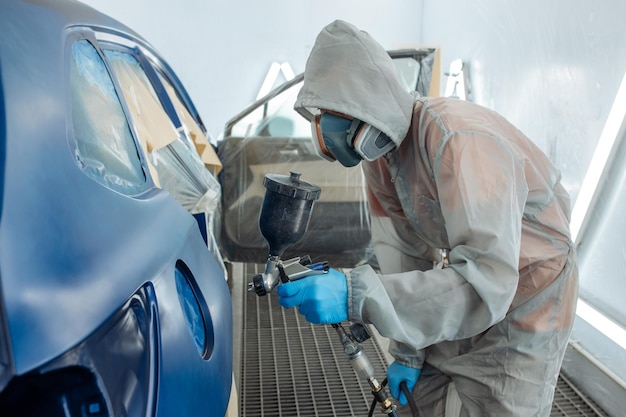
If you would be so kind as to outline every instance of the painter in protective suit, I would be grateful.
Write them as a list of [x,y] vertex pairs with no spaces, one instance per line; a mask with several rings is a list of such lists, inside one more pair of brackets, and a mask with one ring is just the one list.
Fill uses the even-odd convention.
[[[389,352],[395,359],[387,373],[392,394],[400,398],[398,382],[407,381],[423,416],[459,415],[464,416],[549,416],[557,379],[573,321],[578,289],[575,256],[569,232],[569,197],[560,183],[560,173],[529,139],[497,113],[472,103],[451,98],[419,98],[406,91],[396,78],[394,64],[384,49],[366,33],[341,20],[325,27],[317,38],[306,65],[303,87],[294,106],[301,114],[310,114],[322,156],[348,166],[361,165],[366,178],[374,244],[381,275],[368,265],[360,266],[345,274],[332,269],[327,276],[318,276],[280,285],[277,291],[283,307],[296,307],[312,323],[331,323],[346,320],[370,324],[391,341]],[[359,131],[374,128],[375,147],[366,143]],[[442,260],[442,249],[448,258],[443,268],[432,268]]]

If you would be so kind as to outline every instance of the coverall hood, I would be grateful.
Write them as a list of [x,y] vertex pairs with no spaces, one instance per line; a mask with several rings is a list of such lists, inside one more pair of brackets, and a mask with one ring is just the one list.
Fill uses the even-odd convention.
[[411,121],[415,97],[402,86],[397,77],[395,65],[386,50],[367,33],[344,21],[336,20],[324,28],[317,37],[306,64],[304,75],[304,82],[294,106],[296,110],[303,108],[333,110],[361,120],[377,128],[388,136],[398,146],[407,134]]

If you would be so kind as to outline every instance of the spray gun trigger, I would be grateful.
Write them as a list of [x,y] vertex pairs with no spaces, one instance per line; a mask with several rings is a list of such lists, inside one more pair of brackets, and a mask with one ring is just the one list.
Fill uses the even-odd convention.
[[278,264],[277,267],[279,272],[279,276],[281,283],[285,283],[290,281],[288,276],[282,264]]

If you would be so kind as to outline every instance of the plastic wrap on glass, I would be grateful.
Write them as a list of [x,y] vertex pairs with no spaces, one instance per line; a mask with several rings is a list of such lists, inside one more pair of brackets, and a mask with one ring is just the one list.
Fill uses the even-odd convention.
[[168,79],[159,73],[159,78],[166,90],[174,106],[182,124],[181,128],[185,133],[185,137],[188,139],[191,146],[195,148],[201,159],[209,170],[216,175],[222,169],[222,165],[204,130],[193,117],[178,95],[175,89]]
[[219,183],[215,177],[208,171],[196,152],[191,149],[179,139],[155,151],[150,154],[151,161],[157,170],[163,188],[167,190],[182,206],[193,214],[200,212],[206,212],[211,213],[215,212],[218,206],[221,192]]
[[[352,267],[360,263],[376,263],[371,246],[370,220],[363,175],[360,167],[346,168],[338,163],[330,163],[317,156],[312,144],[310,123],[292,108],[303,81],[302,73],[276,89],[244,110],[227,123],[223,139],[218,145],[218,155],[223,165],[219,178],[223,191],[222,234],[220,240],[223,255],[230,261],[264,263],[268,255],[267,245],[260,232],[259,219],[265,191],[263,180],[266,174],[289,175],[291,171],[300,173],[303,180],[321,186],[321,197],[314,205],[307,233],[299,242],[288,248],[283,258],[308,254],[314,260],[326,260],[335,267]],[[423,95],[429,95],[438,78],[433,75],[433,68],[438,62],[436,48],[408,49],[391,53],[399,73],[409,89],[418,91]]]
[[309,228],[303,239],[288,249],[284,257],[297,256],[305,253],[314,258],[322,258],[335,264],[341,259],[352,265],[365,260],[370,238],[369,223],[362,174],[359,167],[349,170],[338,164],[330,164],[317,156],[310,141],[310,124],[293,110],[293,104],[301,83],[298,83],[247,115],[233,129],[234,136],[227,137],[218,147],[218,154],[224,167],[219,176],[223,191],[223,224],[221,242],[224,255],[231,261],[264,263],[268,255],[267,245],[259,230],[259,219],[265,191],[263,180],[267,173],[287,175],[292,171],[300,173],[304,181],[320,185],[322,189],[321,196],[313,208]]
[[[225,256],[232,261],[245,262],[265,262],[269,251],[259,229],[259,219],[265,191],[262,181],[266,173],[287,175],[292,171],[301,173],[303,180],[317,184],[323,184],[321,196],[313,208],[309,228],[302,240],[288,249],[285,258],[305,253],[315,258],[332,259],[350,259],[356,263],[363,260],[370,241],[369,220],[361,171],[358,167],[348,171],[338,164],[331,164],[318,158],[308,142],[292,139],[279,145],[290,149],[288,155],[274,155],[277,145],[260,141],[247,143],[230,141],[228,145],[234,147],[224,152],[242,152],[236,164],[224,163],[224,169],[221,175],[224,194],[223,227],[222,240]],[[270,159],[277,156],[281,159],[258,165],[255,161]],[[330,165],[326,167],[319,167],[320,163]]]
[[210,173],[195,150],[181,140],[177,140],[151,153],[150,158],[152,164],[157,171],[161,187],[166,190],[187,210],[192,214],[204,216],[202,223],[206,225],[206,230],[202,230],[203,235],[206,239],[208,248],[220,262],[226,277],[226,272],[216,236],[221,227],[220,215],[221,209],[221,187],[214,175]]
[[133,193],[147,181],[137,154],[137,150],[112,81],[100,56],[94,47],[85,40],[74,42],[72,49],[72,58],[70,72],[72,108],[73,135],[75,142],[74,155],[79,165],[90,175],[107,186],[124,193]]

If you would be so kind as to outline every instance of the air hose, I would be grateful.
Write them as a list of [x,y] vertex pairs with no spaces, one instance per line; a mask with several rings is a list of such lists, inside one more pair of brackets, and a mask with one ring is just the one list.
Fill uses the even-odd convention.
[[374,369],[361,346],[360,343],[370,337],[364,326],[360,324],[354,323],[350,327],[350,333],[346,332],[341,324],[332,324],[332,327],[337,331],[344,349],[344,352],[350,361],[355,371],[359,377],[367,381],[370,386],[372,394],[374,397],[374,404],[379,403],[383,414],[393,417],[398,417],[395,411],[395,407],[384,388],[377,380],[374,375]]
[[[400,383],[400,388],[405,395],[408,401],[409,406],[411,410],[413,417],[419,417],[417,406],[414,399],[405,382]],[[374,399],[371,405],[369,410],[368,417],[373,417],[374,409],[375,411],[377,401]],[[387,385],[388,381],[386,377],[382,382],[383,387]],[[396,414],[394,410],[394,416],[397,416],[397,412]]]

